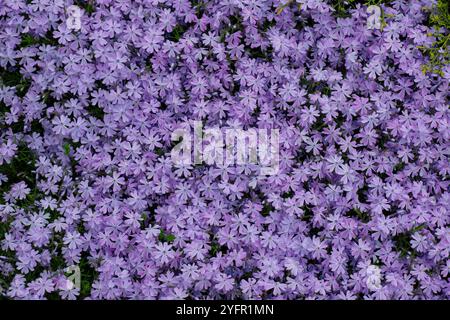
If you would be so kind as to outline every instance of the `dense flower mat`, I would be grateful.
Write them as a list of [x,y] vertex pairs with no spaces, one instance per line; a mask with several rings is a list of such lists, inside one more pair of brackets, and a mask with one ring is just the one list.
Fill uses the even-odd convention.
[[[430,23],[435,0],[352,1],[299,0],[295,1],[223,0],[210,1],[164,0],[1,0],[0,13],[0,296],[15,299],[118,299],[206,299],[445,299],[449,297],[450,199],[449,185],[450,115],[448,104],[450,69],[445,57],[448,43],[440,40],[449,32]],[[171,162],[172,132],[196,119],[211,127],[271,128],[280,130],[280,169],[276,175],[260,175],[258,165],[218,166],[205,164],[175,165]],[[380,28],[368,28],[368,4],[381,5]],[[438,72],[426,66],[441,60]],[[73,4],[81,11],[67,10]]]

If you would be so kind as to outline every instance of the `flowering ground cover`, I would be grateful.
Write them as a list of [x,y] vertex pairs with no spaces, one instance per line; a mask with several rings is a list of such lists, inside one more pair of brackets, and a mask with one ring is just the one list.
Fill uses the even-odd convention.
[[[1,0],[0,5],[0,297],[12,299],[449,299],[450,199],[449,25],[448,1],[414,0],[377,1],[273,0]],[[199,121],[206,127],[279,129],[279,171],[270,175],[261,175],[259,165],[174,164],[171,160],[174,130],[191,126],[191,121]]]

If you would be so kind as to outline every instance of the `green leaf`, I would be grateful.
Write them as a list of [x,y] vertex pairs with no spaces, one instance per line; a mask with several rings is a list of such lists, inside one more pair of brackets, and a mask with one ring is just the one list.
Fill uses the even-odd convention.
[[175,240],[175,236],[172,234],[164,234],[166,233],[162,230],[161,230],[158,239],[159,237],[159,241],[163,242],[167,242],[171,243]]
[[65,143],[63,146],[64,152],[65,155],[69,155],[71,150],[70,144],[69,143]]

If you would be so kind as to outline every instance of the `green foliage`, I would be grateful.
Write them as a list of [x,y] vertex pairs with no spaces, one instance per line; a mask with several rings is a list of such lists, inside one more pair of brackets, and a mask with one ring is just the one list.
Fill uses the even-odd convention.
[[[381,6],[379,5],[389,3],[393,0],[332,0],[328,1],[335,11],[336,15],[339,17],[348,17],[350,14],[350,10],[356,8],[357,4],[366,6],[375,5]],[[295,2],[294,0],[287,0],[284,4],[280,5],[276,10],[276,14],[281,14],[285,8],[289,6]],[[301,10],[301,5],[297,4],[298,9]]]
[[53,34],[49,33],[44,37],[36,37],[32,35],[28,34],[24,34],[21,39],[20,48],[22,48],[35,45],[51,45],[55,46],[58,44],[57,40],[53,39],[52,35]]
[[[10,163],[6,163],[0,166],[0,173],[5,175],[8,179],[7,182],[0,185],[0,194],[2,195],[9,190],[11,185],[21,181],[25,181],[29,187],[33,190],[36,184],[35,177],[35,164],[36,158],[33,152],[24,144],[20,144],[16,153],[16,157],[14,157]],[[0,202],[4,201],[0,198]],[[29,197],[32,193],[28,195]]]
[[88,113],[92,116],[98,119],[103,119],[105,113],[103,109],[96,105],[89,105],[87,108]]
[[[36,182],[35,167],[36,157],[32,151],[24,144],[19,144],[16,152],[16,156],[12,159],[10,163],[5,163],[0,166],[0,173],[6,176],[8,180],[0,185],[0,203],[4,203],[3,195],[7,192],[9,192],[12,185],[21,181],[25,181],[28,187],[30,187],[31,191],[26,197],[26,198],[17,202],[17,205],[24,209],[28,209],[32,207],[39,196],[39,192],[36,186]],[[3,240],[10,229],[10,226],[13,221],[13,217],[0,220],[0,241]],[[13,262],[16,260],[14,253],[8,250],[2,250],[0,247],[0,257],[6,258],[9,262]],[[11,280],[12,280],[13,274],[7,276],[3,276],[3,279],[0,278],[0,287],[8,287]]]
[[261,215],[265,217],[270,215],[271,212],[274,211],[274,207],[268,202],[266,202],[268,201],[264,202],[263,207],[261,213]]
[[228,250],[227,246],[223,245],[220,245],[217,238],[213,233],[214,232],[210,232],[210,240],[211,246],[209,250],[209,255],[210,253],[211,257],[216,257],[219,253],[226,254],[226,253]]
[[74,2],[76,3],[75,4],[86,11],[86,13],[91,14],[94,12],[95,12],[95,0],[78,0]]
[[[350,10],[356,8],[358,4],[367,7],[373,5],[380,6],[383,4],[387,4],[391,2],[391,0],[339,0],[335,1],[332,1],[332,5],[338,17],[348,17],[350,14]],[[382,11],[381,22],[382,26],[386,25],[385,24],[384,17],[383,9]]]
[[429,22],[433,29],[433,33],[429,35],[434,36],[435,40],[432,46],[428,47],[422,46],[420,48],[429,58],[429,62],[425,65],[423,65],[422,69],[424,73],[430,72],[435,73],[441,76],[443,75],[443,68],[450,63],[450,56],[449,52],[450,38],[450,4],[449,0],[438,0],[437,4],[430,9],[424,9],[430,11]]
[[16,89],[17,95],[20,97],[24,97],[28,90],[31,84],[30,80],[23,78],[19,71],[17,70],[0,68],[0,86],[15,87]]
[[354,207],[353,209],[347,212],[347,216],[353,217],[357,217],[360,221],[364,223],[368,223],[370,220],[370,215],[368,212],[364,212],[362,211],[358,208]]
[[195,0],[190,2],[192,6],[195,10],[196,14],[198,18],[201,18],[207,7],[207,2],[203,0]]
[[65,155],[69,155],[70,153],[71,148],[69,143],[66,142],[63,146],[64,153]]
[[[287,0],[289,1],[285,1],[287,2],[279,6],[276,10],[276,14],[280,14],[284,11],[283,10],[294,2],[294,0]],[[299,10],[301,7],[301,5],[298,5]]]
[[413,258],[417,256],[417,252],[412,248],[411,243],[412,236],[414,233],[419,231],[426,227],[426,225],[425,224],[421,224],[406,232],[398,234],[398,235],[393,238],[395,244],[395,248],[397,252],[399,252],[401,257],[407,257],[409,256]]
[[80,290],[80,294],[79,299],[83,299],[87,297],[91,295],[92,285],[94,282],[98,277],[98,273],[95,268],[94,269],[88,260],[87,255],[86,253],[82,253],[82,256],[79,264],[81,279],[80,287],[81,286]]
[[162,230],[161,229],[158,239],[160,240],[158,241],[171,243],[175,240],[175,236],[172,234],[167,234]]
[[177,42],[181,39],[183,35],[186,32],[187,28],[188,27],[178,24],[173,28],[173,29],[168,38],[175,42]]

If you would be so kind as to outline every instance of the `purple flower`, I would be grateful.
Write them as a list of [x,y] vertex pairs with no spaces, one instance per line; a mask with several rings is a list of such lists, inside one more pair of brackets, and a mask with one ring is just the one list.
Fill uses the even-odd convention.
[[[429,23],[431,0],[397,0],[383,4],[382,28],[369,30],[367,5],[350,5],[345,13],[329,0],[284,1],[280,8],[274,1],[71,1],[4,1],[0,3],[0,231],[0,272],[2,279],[0,294],[13,299],[45,299],[56,296],[66,299],[449,299],[450,197],[449,173],[450,123],[448,92],[449,67],[444,65],[439,76],[422,70],[431,62],[425,52],[435,45],[438,32]],[[229,163],[209,161],[227,153],[233,155],[240,150],[236,144],[227,147],[225,132],[230,130],[279,132],[278,151],[272,154],[259,139],[257,148],[268,152],[256,159],[278,157],[276,174],[265,175],[261,162]],[[174,163],[171,152],[186,138],[172,139],[178,131],[195,132],[195,123],[202,123],[202,136],[191,140],[190,162]],[[241,139],[251,145],[252,134]]]

